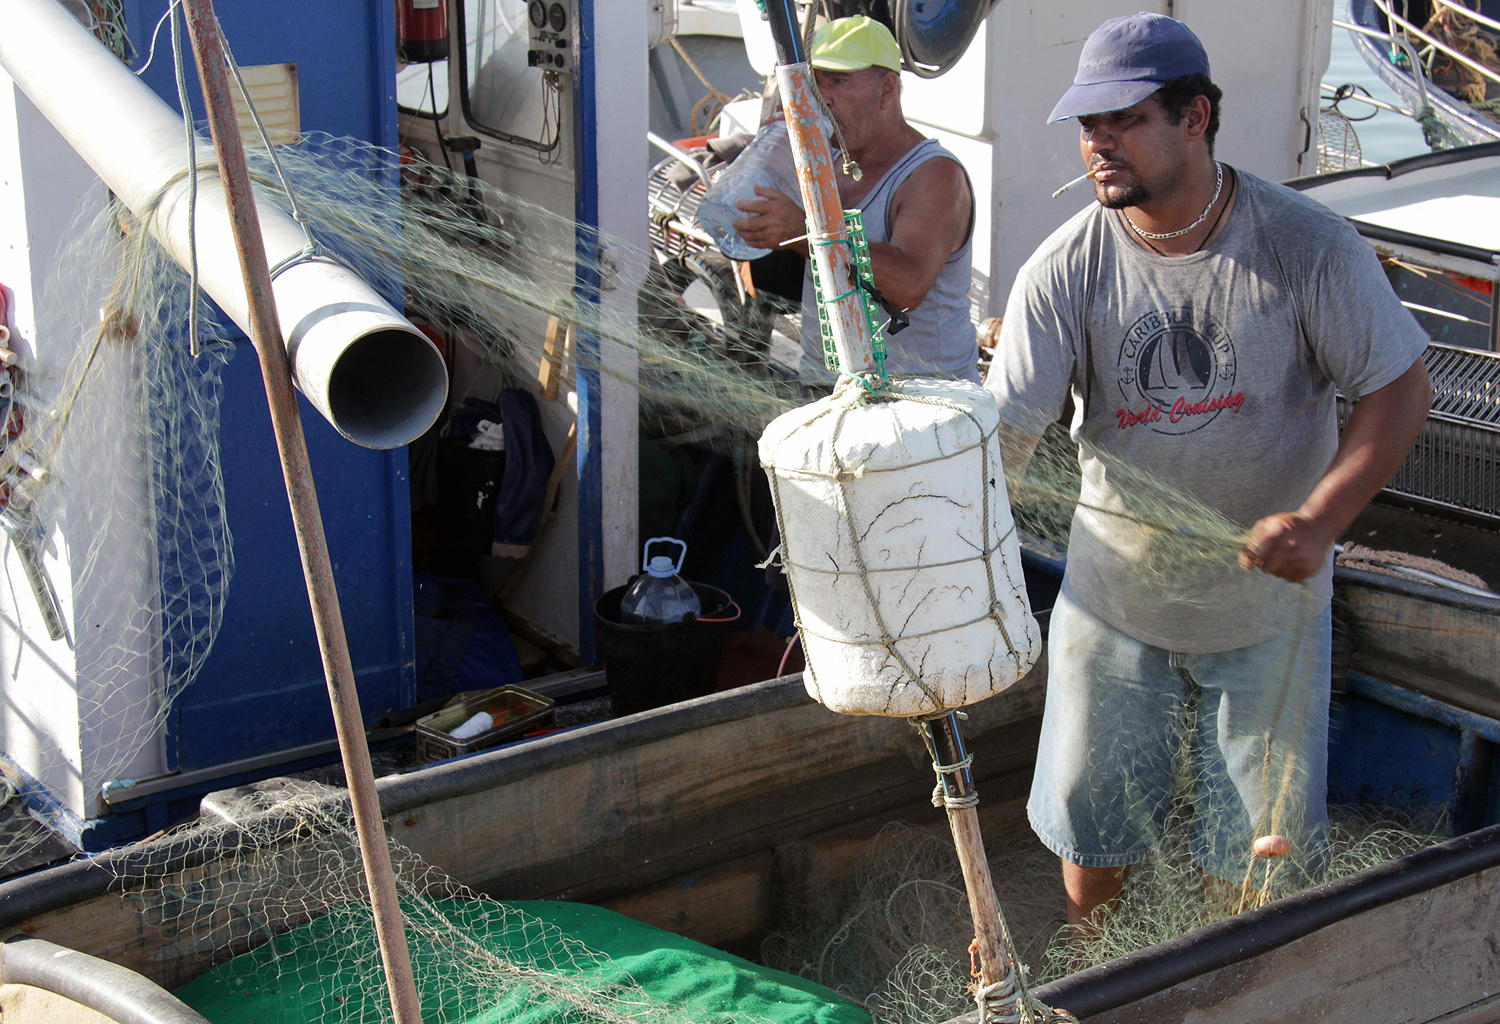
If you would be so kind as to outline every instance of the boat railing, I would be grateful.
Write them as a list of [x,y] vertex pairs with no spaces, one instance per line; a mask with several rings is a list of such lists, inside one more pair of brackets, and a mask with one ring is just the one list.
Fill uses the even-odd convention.
[[[1414,72],[1421,70],[1425,77],[1431,78],[1431,65],[1419,62],[1411,48],[1410,39],[1414,37],[1436,53],[1440,53],[1478,74],[1488,82],[1500,83],[1500,71],[1475,59],[1434,36],[1396,12],[1390,0],[1373,0],[1375,7],[1385,16],[1387,25],[1393,29],[1389,34],[1360,28],[1364,34],[1403,42]],[[1500,24],[1454,0],[1433,0],[1435,5],[1455,12],[1478,27],[1483,26],[1500,32]]]
[[[1418,92],[1418,105],[1421,110],[1430,107],[1426,89],[1426,78],[1415,49],[1409,41],[1398,35],[1350,22],[1334,19],[1332,24],[1336,27],[1395,46],[1403,50],[1413,71],[1412,77]],[[1411,116],[1418,116],[1411,112],[1404,112]]]
[[646,131],[648,142],[672,157],[690,169],[701,182],[707,187],[710,183],[708,175],[701,161],[684,151],[680,147],[651,131]]

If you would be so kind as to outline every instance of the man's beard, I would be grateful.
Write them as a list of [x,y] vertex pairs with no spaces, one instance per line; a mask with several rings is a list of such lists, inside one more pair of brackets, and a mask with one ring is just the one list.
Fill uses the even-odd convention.
[[1150,190],[1138,180],[1127,185],[1117,187],[1107,192],[1107,187],[1102,185],[1096,186],[1096,197],[1101,205],[1110,209],[1120,209],[1141,206],[1152,198]]

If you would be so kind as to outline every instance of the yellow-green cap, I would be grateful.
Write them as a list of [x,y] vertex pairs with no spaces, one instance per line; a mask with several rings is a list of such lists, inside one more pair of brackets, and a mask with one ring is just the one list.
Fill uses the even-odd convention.
[[857,15],[832,20],[817,30],[809,50],[809,63],[816,69],[845,72],[877,66],[900,72],[902,65],[902,57],[900,49],[890,30],[883,24],[865,15]]

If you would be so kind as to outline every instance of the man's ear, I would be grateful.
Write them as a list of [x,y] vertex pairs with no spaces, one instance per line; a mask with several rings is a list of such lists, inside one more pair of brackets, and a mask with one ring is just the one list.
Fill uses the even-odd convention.
[[1206,131],[1210,120],[1212,109],[1211,103],[1206,95],[1199,94],[1192,99],[1185,111],[1182,124],[1187,135],[1190,140],[1196,140],[1203,137]]
[[900,74],[885,68],[885,72],[882,76],[880,98],[882,107],[886,107],[899,97],[900,89]]

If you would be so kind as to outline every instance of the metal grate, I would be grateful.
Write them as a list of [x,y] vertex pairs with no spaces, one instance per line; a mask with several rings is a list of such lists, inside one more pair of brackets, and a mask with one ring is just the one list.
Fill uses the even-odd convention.
[[683,165],[677,159],[669,158],[655,165],[648,174],[649,238],[652,250],[662,259],[679,260],[712,247],[711,239],[696,222],[696,212],[708,188],[701,180],[693,179],[685,189],[674,172],[679,172]]
[[[1434,398],[1431,412],[1410,454],[1384,490],[1390,494],[1500,522],[1500,353],[1432,344],[1424,357],[1433,384]],[[1339,397],[1340,427],[1345,423],[1351,404]]]

